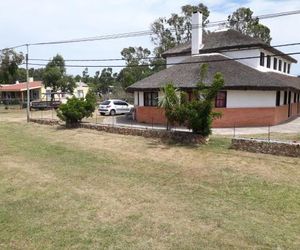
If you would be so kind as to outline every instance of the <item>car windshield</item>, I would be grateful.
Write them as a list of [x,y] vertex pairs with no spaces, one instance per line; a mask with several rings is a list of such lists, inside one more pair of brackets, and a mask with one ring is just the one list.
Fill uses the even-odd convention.
[[101,103],[99,104],[101,105],[109,105],[110,103],[110,101],[105,101]]

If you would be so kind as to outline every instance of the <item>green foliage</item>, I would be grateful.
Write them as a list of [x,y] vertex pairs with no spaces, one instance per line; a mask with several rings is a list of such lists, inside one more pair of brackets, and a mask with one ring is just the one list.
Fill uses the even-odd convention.
[[164,108],[167,119],[168,120],[167,129],[169,129],[169,122],[172,126],[176,120],[176,108],[179,106],[180,102],[180,98],[179,91],[176,89],[174,87],[172,83],[167,83],[162,90],[164,94],[162,98],[160,99],[158,105],[160,106],[158,107]]
[[152,32],[154,33],[151,38],[152,42],[156,45],[155,52],[156,55],[159,56],[165,51],[179,44],[187,42],[191,39],[191,19],[193,12],[198,11],[203,12],[203,24],[204,26],[209,22],[208,19],[210,13],[207,7],[204,4],[200,3],[197,5],[185,5],[181,7],[181,14],[176,14],[172,13],[170,18],[161,17],[152,23],[151,28]]
[[74,97],[68,100],[66,104],[61,104],[58,109],[57,112],[57,116],[62,120],[66,122],[66,127],[71,127],[75,126],[79,123],[80,123],[82,119],[86,117],[87,118],[91,116],[95,110],[96,103],[96,99],[95,95],[91,92],[89,92],[86,96],[85,101],[82,97],[81,99]]
[[92,88],[94,92],[101,96],[106,95],[113,89],[117,82],[116,80],[117,78],[117,73],[113,73],[113,72],[112,68],[104,68],[101,72],[101,74],[100,75],[100,71],[97,71],[94,76]]
[[0,53],[0,84],[13,84],[17,79],[18,81],[18,69],[19,65],[23,62],[24,58],[23,54],[22,53],[18,53],[13,50],[2,50]]
[[258,18],[253,18],[253,12],[250,8],[246,8],[242,7],[242,8],[237,9],[233,14],[228,17],[229,25],[231,28],[236,30],[242,33],[261,40],[267,43],[269,45],[271,41],[270,30],[269,28],[260,23]]
[[[122,86],[124,88],[125,88],[142,79],[149,76],[154,73],[154,72],[151,67],[151,61],[147,58],[150,56],[151,52],[149,49],[141,47],[127,47],[129,48],[124,48],[121,52],[121,54],[123,58],[126,62],[126,67],[120,71],[119,75],[118,76],[118,80]],[[158,64],[155,65],[158,66]],[[157,71],[157,66],[156,69]]]
[[[50,87],[52,90],[52,92],[62,91],[63,92],[73,93],[73,91],[75,87],[75,82],[73,78],[74,77],[69,76],[66,74],[65,63],[63,57],[59,55],[56,55],[47,65],[43,73],[43,79],[45,86],[46,87]],[[52,93],[52,98],[53,100],[54,96]]]
[[206,87],[204,83],[204,79],[206,79],[207,65],[203,64],[200,70],[200,80],[194,93],[194,100],[188,103],[186,93],[182,92],[178,96],[178,91],[174,88],[172,84],[170,83],[165,86],[163,90],[164,96],[160,101],[160,107],[165,108],[166,117],[171,124],[177,123],[181,125],[185,125],[195,133],[207,136],[211,134],[211,127],[213,119],[222,115],[219,113],[213,112],[213,102],[217,94],[222,88],[224,84],[224,80],[221,73],[216,73],[214,77],[213,81],[210,87]]

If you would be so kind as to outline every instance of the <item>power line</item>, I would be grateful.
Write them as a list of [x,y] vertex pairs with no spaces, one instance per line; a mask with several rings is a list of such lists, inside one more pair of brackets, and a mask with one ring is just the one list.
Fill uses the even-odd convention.
[[[97,62],[116,61],[126,61],[126,59],[124,58],[107,58],[103,59],[64,59],[65,62]],[[272,46],[264,46],[265,50],[267,48],[274,48],[285,47],[296,46],[300,45],[300,42],[296,42],[298,43],[292,43],[280,44]],[[223,52],[230,52],[246,50],[253,50],[258,48],[256,47],[252,48],[244,48],[236,49],[220,50]],[[52,61],[51,59],[31,58],[33,59],[29,59],[29,61],[41,61],[48,62]],[[139,58],[143,60],[160,59],[165,59],[161,57],[157,57],[153,56],[155,57],[147,57]]]
[[[141,31],[122,33],[114,34],[98,36],[82,38],[66,40],[55,41],[43,42],[31,43],[19,45],[12,47],[3,49],[1,50],[13,49],[28,46],[54,45],[57,44],[67,44],[71,43],[88,42],[106,40],[125,38],[144,36],[152,35],[154,31],[150,30],[143,30],[145,31]],[[275,13],[267,14],[253,17],[255,18],[262,19],[266,19],[284,16],[300,14],[300,10],[294,10],[296,11],[291,11]],[[211,27],[218,26],[222,24],[227,24],[229,20],[223,20],[221,21],[217,21],[208,23],[205,27]],[[173,32],[176,30],[174,29],[168,29]],[[237,21],[237,22],[241,22],[245,20],[239,20],[241,21]],[[192,28],[196,28],[196,26],[192,26]]]
[[[209,63],[223,62],[232,61],[237,61],[242,60],[257,59],[261,57],[259,56],[251,56],[247,57],[228,58],[213,60],[205,60],[201,61],[185,62],[172,63],[160,64],[155,65],[157,66],[166,66],[183,65],[188,64]],[[143,67],[147,67],[151,65],[65,65],[65,67],[76,68],[121,68],[128,67],[132,68]],[[283,53],[281,53],[270,55],[272,57],[278,56],[282,56],[299,55],[300,51],[299,52]],[[27,65],[36,66],[46,66],[46,64],[34,63],[30,63]],[[201,55],[204,56],[206,55]]]

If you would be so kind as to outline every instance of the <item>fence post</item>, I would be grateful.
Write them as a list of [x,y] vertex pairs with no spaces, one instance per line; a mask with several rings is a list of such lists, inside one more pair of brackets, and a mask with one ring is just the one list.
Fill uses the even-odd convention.
[[234,131],[233,138],[236,138],[236,124],[234,122],[234,128],[233,128],[234,130],[233,133]]
[[270,143],[270,123],[268,126],[268,140]]
[[152,131],[153,129],[153,117],[151,118],[152,120]]

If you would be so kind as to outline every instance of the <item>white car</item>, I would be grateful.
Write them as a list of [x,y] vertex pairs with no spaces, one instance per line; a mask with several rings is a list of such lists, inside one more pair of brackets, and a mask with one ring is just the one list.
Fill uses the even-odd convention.
[[113,116],[117,114],[124,114],[132,112],[130,111],[135,107],[132,105],[127,103],[127,102],[120,100],[115,99],[111,100],[107,100],[101,103],[100,104],[98,110],[101,116],[102,115],[111,115]]

